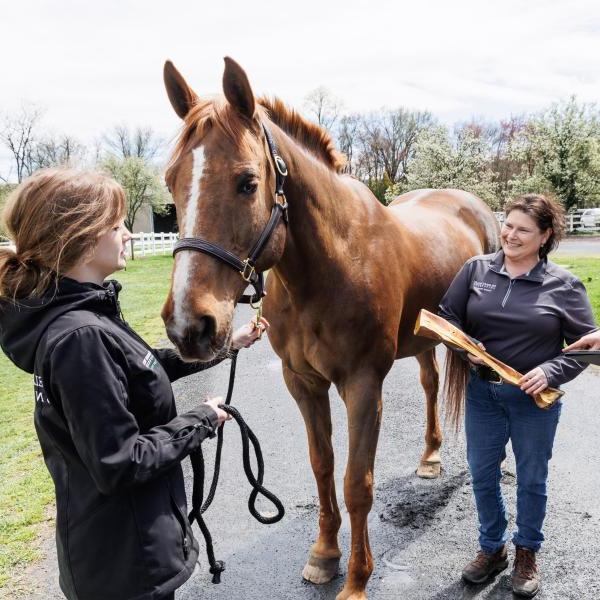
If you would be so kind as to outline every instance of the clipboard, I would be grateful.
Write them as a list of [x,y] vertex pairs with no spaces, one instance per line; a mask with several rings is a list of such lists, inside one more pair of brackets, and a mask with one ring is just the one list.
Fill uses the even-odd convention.
[[592,364],[600,366],[600,350],[574,350],[565,352],[564,355],[577,360],[581,362]]

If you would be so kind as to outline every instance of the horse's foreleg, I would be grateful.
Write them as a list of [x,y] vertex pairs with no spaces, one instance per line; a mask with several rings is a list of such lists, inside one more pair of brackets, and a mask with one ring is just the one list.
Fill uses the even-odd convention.
[[426,351],[416,356],[420,366],[420,381],[425,393],[426,401],[426,421],[425,448],[417,470],[417,476],[424,478],[438,478],[441,471],[441,459],[439,450],[442,442],[442,434],[439,421],[438,401],[439,379],[439,370],[434,348]]
[[334,456],[331,439],[332,430],[329,398],[328,394],[329,382],[319,378],[303,377],[284,367],[283,372],[287,386],[297,403],[305,422],[307,432],[310,460],[317,484],[320,504],[319,533],[317,540],[310,550],[309,557],[302,574],[306,580],[319,584],[328,582],[338,574],[341,552],[338,545],[337,536],[341,522],[341,518],[337,502],[334,477]]
[[340,390],[346,404],[348,413],[349,445],[348,461],[344,481],[344,492],[346,507],[350,515],[351,531],[351,554],[348,567],[348,575],[342,591],[335,600],[366,600],[365,588],[373,569],[373,561],[369,543],[367,519],[373,503],[374,463],[382,414],[381,380],[374,376],[367,375],[362,377],[357,377],[351,382],[344,385]]

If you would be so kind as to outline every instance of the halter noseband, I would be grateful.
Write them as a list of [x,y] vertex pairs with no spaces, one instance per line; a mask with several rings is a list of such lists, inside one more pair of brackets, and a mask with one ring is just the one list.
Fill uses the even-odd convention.
[[286,224],[288,220],[287,210],[288,206],[283,189],[284,182],[288,172],[284,161],[277,151],[277,146],[268,129],[263,125],[265,135],[270,154],[274,164],[276,177],[275,200],[269,220],[258,239],[249,252],[246,259],[242,260],[232,253],[218,245],[214,244],[203,239],[194,237],[184,238],[175,243],[173,257],[180,251],[187,250],[197,251],[214,257],[239,272],[241,276],[246,282],[254,287],[255,293],[251,295],[245,294],[240,298],[238,302],[253,304],[259,302],[266,294],[264,287],[264,277],[262,271],[256,271],[256,263],[270,237],[282,218]]

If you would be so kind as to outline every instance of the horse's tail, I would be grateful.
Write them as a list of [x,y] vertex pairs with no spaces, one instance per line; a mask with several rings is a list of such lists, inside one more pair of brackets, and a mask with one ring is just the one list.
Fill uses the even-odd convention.
[[459,430],[460,426],[469,374],[469,367],[467,362],[456,352],[446,348],[446,355],[444,368],[445,374],[443,390],[443,396],[445,400],[446,410],[446,419],[450,421],[456,432]]

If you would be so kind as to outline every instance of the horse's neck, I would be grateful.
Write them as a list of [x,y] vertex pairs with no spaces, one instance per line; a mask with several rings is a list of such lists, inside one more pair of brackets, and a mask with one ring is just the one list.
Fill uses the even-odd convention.
[[323,270],[329,270],[332,264],[341,258],[348,241],[364,221],[360,214],[367,211],[365,203],[360,200],[356,191],[352,189],[347,179],[336,174],[285,134],[279,131],[278,141],[281,153],[288,166],[289,175],[285,186],[289,208],[289,222],[284,254],[274,271],[291,286],[296,282],[305,286],[309,277],[319,278],[323,276]]

